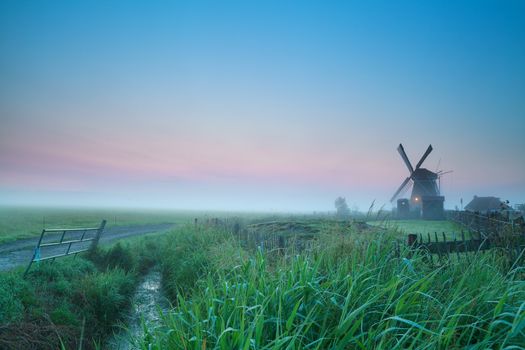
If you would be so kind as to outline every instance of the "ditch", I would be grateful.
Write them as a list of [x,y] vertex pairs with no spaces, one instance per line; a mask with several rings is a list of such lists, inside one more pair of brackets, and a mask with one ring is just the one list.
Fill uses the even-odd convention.
[[133,343],[133,339],[141,339],[145,336],[143,324],[151,326],[147,328],[153,328],[158,322],[162,313],[166,311],[169,307],[169,303],[164,295],[161,286],[161,274],[158,267],[154,267],[149,272],[138,287],[132,299],[130,310],[123,323],[108,340],[104,348],[109,349],[125,350],[137,348]]

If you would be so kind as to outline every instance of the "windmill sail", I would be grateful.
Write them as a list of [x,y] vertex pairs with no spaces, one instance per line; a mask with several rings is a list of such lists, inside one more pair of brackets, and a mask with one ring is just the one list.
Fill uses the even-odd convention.
[[444,197],[440,195],[440,188],[438,184],[441,173],[437,171],[433,172],[421,166],[432,151],[432,144],[428,147],[414,168],[407,156],[402,144],[399,144],[397,149],[400,155],[409,171],[409,175],[403,182],[389,201],[393,202],[403,191],[407,189],[410,182],[412,185],[410,200],[405,198],[399,199],[396,214],[398,218],[413,218],[420,217],[424,219],[431,219],[435,220],[444,218]]
[[405,163],[411,174],[414,170],[408,158],[402,145],[403,144],[399,144],[398,149],[397,149]]
[[407,185],[411,179],[410,177],[407,177],[395,193],[392,197],[390,201],[394,201],[396,198],[403,190]]
[[438,174],[421,167],[424,162],[432,151],[433,150],[432,145],[429,145],[414,169],[410,161],[407,156],[402,144],[399,144],[397,149],[409,171],[409,176],[404,181],[392,197],[391,202],[395,200],[399,194],[403,191],[412,179],[412,189],[411,198],[413,202],[420,202],[423,196],[439,196],[439,188],[437,184]]
[[426,151],[418,163],[417,162],[416,169],[420,168],[420,167],[424,161],[426,159],[433,149],[431,145],[429,145]]

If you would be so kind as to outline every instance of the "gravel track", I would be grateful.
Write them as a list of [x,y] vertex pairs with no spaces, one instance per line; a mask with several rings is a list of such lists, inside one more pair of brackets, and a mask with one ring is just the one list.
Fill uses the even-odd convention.
[[[39,236],[33,238],[23,239],[3,244],[0,245],[0,271],[8,270],[21,265],[27,265],[31,259],[35,248],[39,240]],[[172,223],[163,223],[161,224],[150,224],[140,225],[120,226],[110,227],[105,229],[101,237],[100,242],[105,243],[111,242],[116,240],[158,232],[167,231],[176,225]],[[68,246],[60,246],[56,247],[49,247],[44,251],[42,248],[42,257],[58,254],[66,250]],[[44,242],[59,241],[61,236],[61,233],[46,234]],[[82,232],[72,232],[67,235],[64,240],[79,238]],[[77,244],[70,249],[74,250],[89,246],[90,242],[86,242],[81,244]]]

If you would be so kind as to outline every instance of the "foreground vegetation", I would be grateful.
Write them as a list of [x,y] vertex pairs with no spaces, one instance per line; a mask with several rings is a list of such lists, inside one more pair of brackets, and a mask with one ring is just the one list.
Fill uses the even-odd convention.
[[144,338],[134,340],[144,349],[420,349],[495,349],[522,349],[525,344],[525,288],[523,266],[509,266],[503,255],[496,253],[480,256],[469,265],[451,264],[431,271],[418,256],[409,259],[393,255],[392,240],[388,235],[364,236],[358,233],[339,235],[320,235],[318,247],[309,252],[291,255],[260,251],[246,252],[225,232],[218,230],[198,231],[188,228],[183,231],[172,233],[161,257],[166,288],[176,307],[163,315],[162,324],[150,328]]
[[35,266],[26,278],[22,278],[22,270],[18,269],[8,272],[0,273],[0,349],[56,349],[62,347],[68,349],[78,348],[89,349],[97,347],[111,332],[113,326],[124,316],[139,279],[155,262],[153,258],[155,249],[154,237],[147,238],[92,251],[81,257],[60,259],[54,262],[45,262]]
[[[397,252],[394,243],[400,231],[366,228],[359,222],[343,223],[324,219],[322,224],[296,222],[289,224],[279,222],[260,226],[264,235],[290,228],[302,239],[315,239],[306,251],[253,249],[239,240],[243,235],[232,234],[231,226],[188,225],[163,235],[137,239],[93,252],[75,260],[67,258],[52,264],[42,264],[23,281],[20,270],[0,274],[0,348],[12,349],[25,348],[94,348],[101,344],[125,313],[138,281],[155,263],[161,268],[164,293],[174,306],[161,313],[160,321],[155,324],[144,324],[144,334],[130,336],[135,348],[150,349],[493,349],[525,349],[525,271],[522,259],[512,263],[498,250],[478,256],[467,264],[454,261],[433,270],[418,256],[410,256],[408,251]],[[259,227],[249,222],[250,230]]]

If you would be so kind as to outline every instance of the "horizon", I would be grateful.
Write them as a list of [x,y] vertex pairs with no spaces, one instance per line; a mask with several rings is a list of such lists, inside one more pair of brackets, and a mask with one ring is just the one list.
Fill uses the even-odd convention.
[[7,1],[0,4],[0,149],[0,206],[32,206],[215,211],[276,212],[298,213],[334,211],[334,199],[344,196],[350,208],[366,212],[373,200],[376,208],[391,209],[390,197],[409,173],[395,148],[402,143],[413,165],[431,143],[434,149],[422,166],[431,170],[454,170],[440,180],[447,210],[466,205],[475,196],[496,196],[513,204],[525,203],[525,5],[524,1],[444,3],[439,2],[367,3],[335,1],[328,3],[268,1],[263,3],[227,2],[127,2]]

